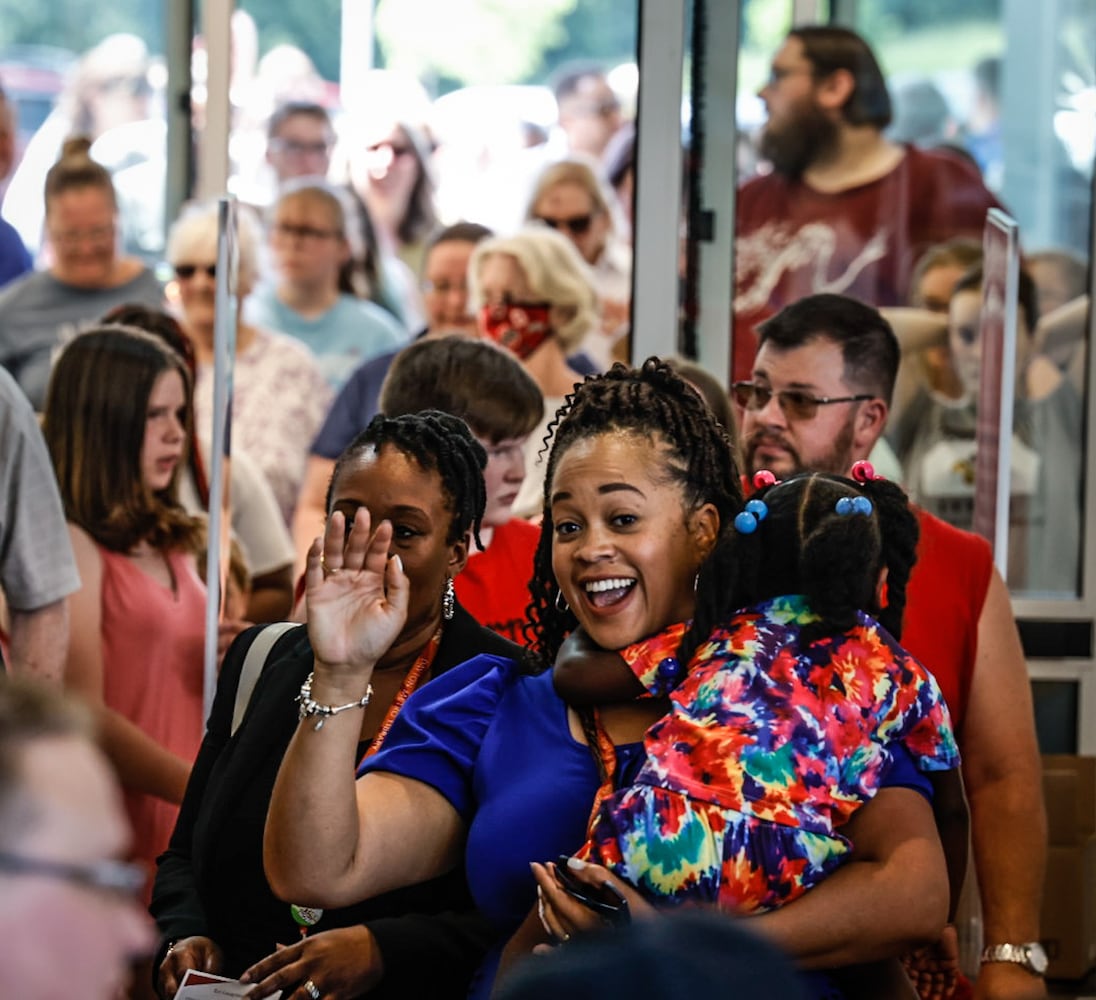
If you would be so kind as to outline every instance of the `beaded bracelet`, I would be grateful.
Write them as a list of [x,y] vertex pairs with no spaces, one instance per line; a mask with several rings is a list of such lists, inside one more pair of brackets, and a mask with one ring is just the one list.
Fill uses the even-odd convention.
[[327,718],[348,710],[366,707],[371,701],[373,694],[373,686],[369,684],[366,693],[361,699],[338,706],[320,704],[311,698],[311,686],[314,674],[310,673],[302,685],[297,700],[300,706],[299,711],[299,721],[303,721],[312,716],[320,716],[314,727],[314,731],[319,731],[323,726]]

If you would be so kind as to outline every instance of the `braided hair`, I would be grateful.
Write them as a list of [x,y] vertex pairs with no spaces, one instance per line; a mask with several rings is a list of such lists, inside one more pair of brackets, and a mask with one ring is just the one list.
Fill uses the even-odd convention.
[[[742,506],[741,482],[732,443],[700,395],[662,360],[652,357],[635,370],[618,363],[605,374],[589,376],[569,394],[549,425],[544,445],[551,441],[544,486],[544,514],[539,542],[535,553],[526,626],[526,668],[535,673],[552,665],[564,637],[578,625],[570,609],[562,610],[556,604],[559,589],[552,567],[553,530],[550,503],[556,469],[562,456],[576,442],[623,430],[667,445],[659,460],[663,475],[682,488],[686,506],[694,509],[710,502],[719,513],[721,534],[728,532],[734,515]],[[714,574],[707,560],[699,570],[694,624],[684,637],[679,655],[686,660],[728,608],[733,609],[733,597]]]
[[414,459],[423,470],[439,472],[443,489],[452,518],[446,542],[452,544],[470,531],[478,547],[483,549],[479,534],[486,501],[483,473],[487,460],[486,450],[476,441],[464,420],[436,410],[426,410],[418,413],[389,417],[377,414],[341,454],[335,465],[326,495],[325,508],[330,514],[334,495],[334,487],[347,465],[357,460],[363,453],[390,445],[406,456]]
[[[751,594],[751,603],[784,595],[801,594],[821,620],[802,630],[804,645],[824,636],[848,630],[855,625],[858,611],[871,612],[894,637],[900,639],[908,579],[914,563],[919,532],[917,520],[901,487],[881,478],[859,482],[826,473],[805,473],[759,490],[753,497],[764,502],[768,511],[750,534],[737,533],[715,560],[726,572],[736,574],[739,594]],[[839,499],[865,497],[872,503],[872,513],[837,513]],[[879,575],[886,568],[887,603],[880,609],[877,599]]]

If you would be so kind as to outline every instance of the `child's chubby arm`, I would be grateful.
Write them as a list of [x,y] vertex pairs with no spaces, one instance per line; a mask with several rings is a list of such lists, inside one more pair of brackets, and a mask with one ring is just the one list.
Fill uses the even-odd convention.
[[667,695],[683,678],[685,671],[676,659],[676,653],[688,625],[684,622],[673,624],[618,651],[607,651],[597,646],[581,628],[576,629],[562,644],[555,663],[553,675],[556,692],[573,707],[604,705],[633,700],[646,693],[657,696]]
[[572,707],[587,707],[633,700],[644,693],[644,688],[620,652],[605,650],[595,644],[581,628],[577,628],[564,641],[557,655],[553,670],[553,682],[556,693]]

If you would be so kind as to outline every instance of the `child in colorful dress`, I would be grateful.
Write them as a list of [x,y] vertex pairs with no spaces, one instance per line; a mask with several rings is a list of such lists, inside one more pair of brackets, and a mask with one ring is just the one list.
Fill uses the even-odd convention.
[[[957,788],[958,755],[946,706],[934,678],[896,642],[917,536],[916,521],[900,488],[877,478],[868,463],[858,463],[854,480],[809,473],[778,484],[766,473],[719,555],[716,570],[727,578],[726,592],[751,603],[735,613],[698,606],[693,624],[680,623],[615,654],[584,652],[557,660],[555,685],[573,706],[592,688],[604,699],[607,684],[637,685],[656,696],[669,695],[671,711],[646,732],[646,760],[632,784],[614,792],[607,783],[593,809],[588,842],[579,857],[599,861],[659,904],[703,903],[742,913],[776,908],[796,898],[848,860],[853,846],[839,831],[857,809],[874,796],[891,768],[948,774]],[[685,666],[676,659],[683,637],[708,636],[701,640]],[[887,783],[924,785],[917,774],[896,781],[892,773]],[[879,610],[877,621],[860,609]]]

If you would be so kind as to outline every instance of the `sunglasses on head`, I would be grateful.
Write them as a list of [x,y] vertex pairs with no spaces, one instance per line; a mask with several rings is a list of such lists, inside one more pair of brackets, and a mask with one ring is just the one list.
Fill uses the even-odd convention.
[[216,275],[216,264],[204,265],[184,264],[174,265],[174,272],[177,278],[184,280],[188,280],[194,277],[199,271],[204,271],[212,280]]
[[875,398],[872,394],[861,394],[839,397],[824,397],[814,396],[803,390],[785,390],[774,392],[770,387],[746,381],[733,383],[732,392],[736,403],[745,409],[753,411],[763,410],[775,395],[783,413],[790,419],[809,420],[815,416],[820,406],[840,403],[865,401]]
[[536,216],[537,221],[555,230],[565,229],[575,236],[581,236],[588,232],[593,220],[593,212],[587,214],[565,218],[553,218],[541,215]]

